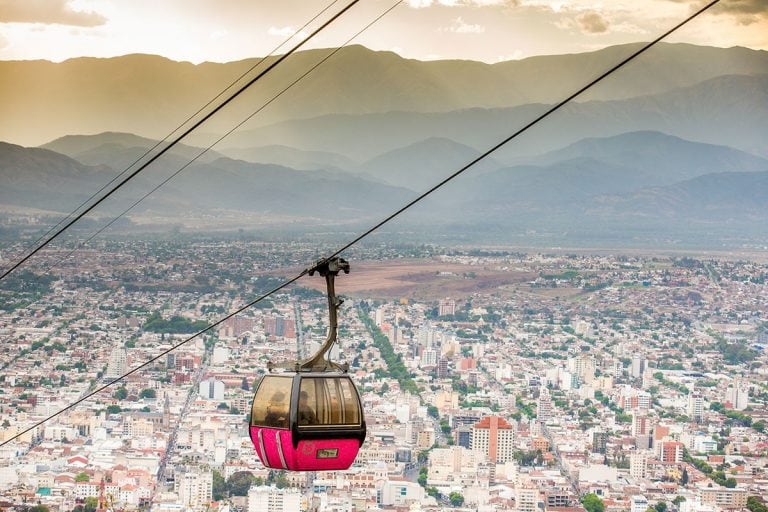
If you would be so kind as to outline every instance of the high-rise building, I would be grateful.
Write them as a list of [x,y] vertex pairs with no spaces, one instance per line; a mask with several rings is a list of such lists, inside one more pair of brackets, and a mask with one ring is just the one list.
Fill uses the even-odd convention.
[[182,504],[190,508],[202,507],[212,501],[212,490],[213,476],[211,472],[184,472],[186,473],[177,474],[174,483],[176,491]]
[[438,311],[439,316],[450,316],[455,315],[456,303],[454,299],[447,298],[440,301]]
[[638,354],[635,354],[632,359],[631,368],[631,376],[636,379],[642,378],[644,372],[646,367],[646,362],[643,356]]
[[645,414],[639,413],[637,412],[632,415],[632,436],[636,437],[643,435],[649,435],[651,426],[649,417]]
[[549,392],[546,388],[542,388],[538,399],[537,410],[537,417],[542,424],[546,424],[546,421],[552,418],[552,403],[551,398]]
[[743,382],[737,382],[727,388],[724,398],[724,406],[737,410],[744,410],[748,406],[749,398],[749,388]]
[[538,510],[539,492],[538,488],[532,483],[528,481],[523,481],[515,487],[515,499],[516,505],[515,510],[519,512],[535,512]]
[[704,403],[704,399],[702,395],[693,391],[688,394],[688,401],[687,412],[689,417],[692,421],[699,422],[703,420]]
[[224,382],[210,378],[200,382],[199,387],[199,395],[203,398],[213,400],[223,400],[225,393],[225,386]]
[[647,476],[647,468],[648,456],[647,452],[643,450],[641,450],[630,453],[630,474],[633,478],[640,479],[645,479]]
[[582,354],[577,357],[572,358],[568,360],[568,368],[572,374],[576,376],[579,384],[591,384],[594,379],[595,371],[595,364],[592,356],[586,354]]
[[472,427],[471,449],[486,454],[491,462],[502,463],[513,460],[514,450],[514,429],[507,421],[500,417],[496,416],[485,416],[476,424]]
[[608,436],[607,432],[593,432],[592,441],[592,452],[595,453],[605,454],[607,450],[607,442]]
[[292,488],[287,488],[279,489],[273,486],[252,486],[248,492],[248,512],[292,512],[301,510],[301,495],[298,489]]
[[276,316],[269,316],[264,319],[266,333],[273,336],[281,337],[285,335],[285,326],[286,322],[285,319],[280,316],[274,315]]
[[122,347],[117,347],[112,350],[108,363],[107,369],[104,375],[104,380],[113,380],[125,374],[127,369],[127,353],[126,348],[121,346]]
[[683,443],[678,441],[662,441],[656,444],[657,456],[660,461],[666,463],[682,463],[684,447]]
[[447,378],[449,375],[449,362],[448,358],[440,357],[437,362],[437,378]]

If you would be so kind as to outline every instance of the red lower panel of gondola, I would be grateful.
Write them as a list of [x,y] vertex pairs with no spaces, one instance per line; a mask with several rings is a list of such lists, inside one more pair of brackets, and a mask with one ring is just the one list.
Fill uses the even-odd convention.
[[250,426],[250,436],[263,466],[275,469],[283,469],[295,471],[310,471],[341,470],[348,469],[354,461],[359,450],[360,442],[356,439],[323,439],[301,440],[294,449],[291,430]]

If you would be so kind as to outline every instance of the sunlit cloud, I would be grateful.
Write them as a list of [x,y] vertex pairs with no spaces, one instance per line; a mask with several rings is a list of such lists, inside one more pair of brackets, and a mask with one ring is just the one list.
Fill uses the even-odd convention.
[[105,24],[108,19],[98,13],[93,11],[80,11],[73,9],[70,1],[66,0],[0,0],[0,23],[24,23],[69,25],[87,27],[93,27]]
[[479,7],[502,6],[513,6],[518,5],[519,0],[407,0],[407,5],[413,8],[419,9],[434,6],[458,7],[473,6]]
[[582,13],[576,18],[582,30],[587,33],[598,34],[607,32],[609,28],[609,23],[600,13],[593,11]]
[[481,25],[477,24],[470,24],[464,21],[463,17],[457,17],[450,26],[441,28],[440,31],[461,34],[479,34],[485,32],[485,27]]
[[296,35],[302,38],[308,35],[305,31],[300,31],[297,35],[294,27],[287,26],[282,28],[273,26],[268,29],[267,33],[270,35],[280,37],[290,37]]
[[229,34],[230,33],[226,30],[218,30],[211,32],[209,35],[209,39],[214,40],[219,40],[224,38],[228,36]]

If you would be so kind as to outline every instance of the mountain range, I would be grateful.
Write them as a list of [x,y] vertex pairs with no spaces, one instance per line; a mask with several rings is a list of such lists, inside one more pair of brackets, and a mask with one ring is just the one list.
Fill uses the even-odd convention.
[[[740,48],[719,49],[669,43],[658,48],[576,102],[572,102],[507,145],[485,155],[486,151],[538,116],[577,85],[636,47],[625,45],[585,54],[541,57],[491,65],[464,61],[419,62],[359,47],[345,48],[303,87],[290,91],[275,111],[265,110],[255,120],[207,149],[235,119],[241,120],[302,67],[325,55],[321,49],[301,52],[271,78],[169,151],[97,209],[93,215],[104,220],[126,211],[132,229],[166,230],[175,224],[191,229],[289,229],[293,231],[360,231],[481,156],[482,160],[396,220],[390,229],[465,240],[519,241],[535,235],[550,240],[655,243],[660,239],[712,244],[711,237],[765,240],[768,158],[768,53]],[[43,224],[60,219],[123,171],[147,159],[166,144],[158,127],[185,118],[184,111],[204,103],[220,86],[255,62],[195,65],[136,55],[112,59],[76,59],[58,64],[42,62],[0,62],[0,72],[10,71],[0,83],[0,113],[17,122],[0,147],[0,212],[40,210]],[[40,147],[23,147],[11,142],[54,135]],[[32,88],[34,73],[45,74],[47,80]],[[43,117],[21,114],[28,106]]]
[[[77,58],[58,63],[43,61],[0,61],[0,119],[0,140],[25,145],[37,145],[65,135],[120,131],[160,139],[253,66],[259,64],[249,77],[273,61],[274,57],[226,63],[191,64],[148,55],[131,55],[112,58]],[[392,52],[375,52],[358,45],[344,48],[251,121],[262,126],[293,119],[306,119],[331,114],[357,115],[400,111],[421,113],[444,112],[474,108],[495,109],[531,104],[557,102],[637,49],[640,43],[610,47],[590,53],[542,56],[493,64],[461,60],[421,61],[405,59]],[[768,74],[768,52],[739,48],[720,48],[661,43],[577,101],[605,101],[657,95],[695,85],[720,76]],[[320,49],[297,52],[200,129],[202,133],[222,133],[332,51]],[[264,146],[251,139],[240,147]]]
[[[470,169],[399,220],[401,228],[434,231],[469,230],[475,236],[503,239],[503,235],[533,230],[546,232],[578,229],[582,236],[626,236],[652,228],[668,231],[679,230],[684,236],[701,237],[717,229],[738,228],[741,232],[757,234],[768,220],[768,160],[727,147],[697,143],[660,133],[643,131],[604,138],[587,138],[565,147],[533,157],[528,163],[508,166],[492,159],[479,169]],[[228,227],[245,227],[254,214],[263,221],[311,230],[321,226],[349,229],[370,224],[409,201],[478,155],[475,150],[450,140],[433,138],[396,150],[346,169],[297,170],[278,165],[253,163],[212,154],[210,161],[193,163],[127,215],[138,224],[165,219],[237,218],[241,214],[243,223]],[[118,172],[102,162],[90,166],[52,150],[0,144],[0,179],[11,186],[0,190],[0,205],[43,209],[65,213],[76,206],[91,192]],[[115,216],[176,170],[173,165],[183,165],[181,157],[173,154],[168,162],[148,170],[110,202],[100,215]],[[112,134],[54,141],[47,146],[68,149],[92,158],[94,148],[104,148],[105,137],[118,156],[138,141],[132,134]],[[427,156],[424,166],[413,164]]]

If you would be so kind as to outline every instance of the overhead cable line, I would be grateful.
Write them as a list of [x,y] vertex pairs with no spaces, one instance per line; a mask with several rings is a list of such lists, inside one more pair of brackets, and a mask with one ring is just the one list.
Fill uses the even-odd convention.
[[277,292],[293,283],[308,273],[310,269],[306,269],[296,276],[248,303],[203,329],[190,336],[182,341],[124,374],[107,383],[93,391],[85,395],[62,409],[18,433],[4,442],[0,443],[0,448],[5,445],[31,431],[85,401],[104,390],[121,381],[144,368],[197,337],[209,331],[231,318]]
[[488,150],[392,214],[330,255],[322,259],[314,265],[303,270],[299,274],[214,323],[120,377],[77,400],[63,409],[49,416],[3,442],[0,447],[5,445],[61,414],[139,370],[163,356],[236,315],[297,281],[317,265],[338,255],[402,213],[471,167],[546,118],[580,95],[623,67],[643,53],[718,3],[721,0],[714,0],[709,3],[652,41],[648,43],[564,99]]
[[[269,57],[275,53],[297,35],[301,33],[313,22],[340,0],[333,0],[330,3],[287,38],[239,76],[214,97],[183,121],[179,125],[140,156],[88,198],[25,248],[22,253],[29,251],[70,218],[131,169],[158,148],[161,144],[165,142],[228,91],[234,87],[244,78],[251,73]],[[43,272],[48,273],[50,267]]]
[[252,85],[272,70],[345,13],[361,0],[353,0],[342,9],[287,52],[278,58],[264,70],[241,87],[229,97],[174,139],[167,145],[100,198],[61,227],[41,244],[8,269],[0,277],[0,281],[55,239],[66,230],[92,210],[152,163],[227,105]]
[[212,143],[202,150],[190,160],[134,202],[127,208],[83,241],[79,243],[66,254],[44,270],[43,274],[47,273],[73,255],[79,248],[88,243],[112,225],[151,195],[183,171],[227,137],[255,116],[332,57],[398,6],[404,0],[397,0],[396,2],[336,48],[285,87],[278,93]]

